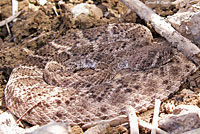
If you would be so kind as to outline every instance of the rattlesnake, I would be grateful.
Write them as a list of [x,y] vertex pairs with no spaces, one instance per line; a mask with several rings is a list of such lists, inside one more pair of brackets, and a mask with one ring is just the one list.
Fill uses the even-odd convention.
[[189,61],[179,52],[173,48],[169,47],[169,43],[163,39],[153,39],[151,32],[146,27],[139,24],[124,23],[114,24],[105,25],[94,28],[82,30],[76,30],[66,33],[66,35],[55,40],[36,51],[31,55],[26,58],[24,64],[14,69],[11,74],[5,90],[5,100],[8,108],[15,116],[20,117],[24,114],[23,120],[33,124],[45,124],[53,120],[56,121],[67,122],[71,124],[77,124],[81,125],[93,121],[104,120],[126,114],[126,106],[133,106],[137,112],[143,111],[153,106],[154,99],[157,98],[163,100],[178,90],[181,84],[196,67],[193,63]]

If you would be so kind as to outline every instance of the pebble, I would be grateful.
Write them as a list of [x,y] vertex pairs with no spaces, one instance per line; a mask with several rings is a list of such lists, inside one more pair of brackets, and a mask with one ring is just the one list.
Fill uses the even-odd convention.
[[199,47],[200,47],[200,26],[199,28],[200,22],[200,10],[199,12],[200,6],[200,1],[196,0],[198,2],[195,4],[193,4],[189,6],[188,5],[188,9],[184,9],[184,8],[180,10],[175,14],[171,16],[167,17],[168,21],[171,23],[174,28],[184,36],[188,38],[193,42]]
[[74,134],[83,134],[83,131],[81,127],[79,126],[73,126],[72,128],[71,126],[72,132]]
[[82,3],[80,4],[79,4],[71,8],[71,12],[74,18],[74,20],[76,24],[81,26],[83,28],[88,28],[98,24],[102,21],[103,15],[103,14],[102,10],[95,5],[94,4]]
[[170,134],[179,134],[198,128],[200,128],[200,120],[199,116],[200,112],[200,108],[196,107],[198,106],[188,105],[179,105],[174,109],[172,114],[167,116],[166,118],[162,119],[159,120],[159,127]]
[[68,124],[59,122],[51,122],[45,125],[35,129],[35,130],[32,131],[34,132],[27,132],[26,130],[25,134],[72,134],[72,132],[71,128]]
[[22,134],[24,133],[24,129],[18,126],[17,122],[16,124],[16,118],[8,111],[3,112],[5,113],[0,114],[0,134]]
[[106,124],[100,124],[90,128],[86,131],[85,130],[84,134],[107,134],[108,132],[107,131],[110,126],[108,123],[104,123]]
[[51,122],[43,126],[39,127],[40,126],[36,126],[26,129],[22,128],[18,126],[16,119],[9,111],[7,111],[1,114],[0,115],[0,134],[72,134],[72,132],[71,128],[68,124],[59,122]]
[[98,19],[99,19],[104,16],[103,15],[103,14],[100,8],[99,9],[96,5],[92,4],[84,3],[80,3],[82,4],[79,4],[75,6],[71,9],[71,11],[75,17],[75,18],[81,15],[82,14],[89,15],[87,16],[92,16]]
[[47,124],[38,128],[37,128],[31,132],[26,131],[25,134],[72,134],[72,132],[71,128],[68,124],[59,122],[51,122]]

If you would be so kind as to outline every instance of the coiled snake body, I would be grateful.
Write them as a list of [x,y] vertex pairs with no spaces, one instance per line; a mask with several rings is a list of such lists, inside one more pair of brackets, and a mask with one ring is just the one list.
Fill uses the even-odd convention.
[[146,27],[136,24],[124,23],[126,24],[114,24],[106,25],[95,28],[79,31],[70,32],[60,38],[55,40],[36,51],[25,60],[24,64],[14,69],[7,84],[5,91],[5,100],[8,108],[15,116],[20,117],[25,113],[23,119],[32,124],[45,124],[53,120],[58,121],[67,122],[73,124],[84,124],[93,121],[109,119],[126,113],[125,107],[129,105],[133,106],[137,112],[145,110],[152,106],[155,98],[163,100],[178,90],[180,85],[195,68],[195,65],[186,59],[181,53],[170,47],[165,40],[153,40],[151,33]]

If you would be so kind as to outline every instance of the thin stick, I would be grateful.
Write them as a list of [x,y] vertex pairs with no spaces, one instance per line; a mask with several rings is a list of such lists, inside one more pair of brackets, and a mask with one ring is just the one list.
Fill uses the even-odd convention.
[[10,36],[11,34],[10,29],[7,23],[6,22],[6,27],[9,34]]
[[56,15],[57,17],[58,15],[58,14],[56,10],[56,8],[57,7],[53,6],[53,9]]
[[115,126],[128,122],[128,117],[126,115],[123,115],[119,116],[115,118],[108,120],[101,120],[96,122],[92,122],[84,125],[82,127],[83,129],[87,129],[91,127],[95,126],[99,124],[103,124],[107,123],[111,125],[109,126]]
[[38,105],[42,102],[40,101],[31,107],[25,112],[24,113],[17,121],[16,123],[18,124],[22,119],[25,115]]
[[[12,0],[12,15],[14,16],[18,11],[18,1],[16,0]],[[15,19],[12,21],[15,22],[17,20]]]
[[98,125],[91,128],[85,131],[84,134],[106,134],[107,130],[110,126],[109,124],[100,124],[102,125]]
[[[111,125],[109,126],[115,126],[125,123],[129,122],[128,121],[128,117],[124,115],[120,115],[122,116],[119,116],[113,119],[107,120],[103,120],[95,122],[93,122],[86,124],[82,126],[83,129],[87,129],[97,125],[100,124],[107,123]],[[139,125],[140,126],[150,130],[152,129],[152,125],[140,119],[138,119]],[[168,133],[164,131],[159,128],[156,128],[156,131],[160,134],[168,134]]]
[[[120,116],[119,116],[113,119],[107,120],[101,120],[96,122],[92,122],[84,125],[82,127],[83,129],[87,129],[97,125],[99,124],[103,124],[106,123],[110,124],[111,127],[115,126],[125,123],[129,122],[128,121],[128,117],[126,115],[122,115]],[[140,126],[146,128],[150,130],[152,129],[152,125],[140,119],[138,119],[139,125]],[[168,133],[164,131],[159,128],[156,128],[156,131],[160,134],[168,134]]]
[[131,106],[130,106],[127,108],[129,121],[130,127],[130,134],[139,134],[138,120],[137,122],[138,119],[135,111],[135,109]]
[[158,118],[159,112],[161,101],[159,99],[155,99],[155,103],[154,114],[153,118],[152,129],[151,134],[156,134],[156,130],[158,127]]
[[[145,128],[150,130],[152,127],[152,125],[142,120],[139,120],[139,125]],[[168,134],[168,133],[159,128],[156,128],[156,131],[160,134]]]
[[180,51],[188,58],[192,61],[197,65],[199,65],[200,63],[200,49],[188,39],[184,37],[173,28],[170,23],[167,23],[163,17],[161,17],[154,12],[148,7],[140,1],[138,0],[121,0],[126,6],[133,10],[143,19],[148,23],[152,25],[152,26],[155,30],[158,33],[169,41],[173,47],[175,47]]
[[0,27],[5,25],[7,25],[5,24],[10,22],[19,16],[23,11],[21,11],[15,14],[16,15],[11,16],[8,18],[0,22]]
[[29,43],[38,39],[44,36],[46,36],[50,34],[50,32],[46,33],[44,32],[40,34],[40,35],[33,38],[28,41],[28,43]]

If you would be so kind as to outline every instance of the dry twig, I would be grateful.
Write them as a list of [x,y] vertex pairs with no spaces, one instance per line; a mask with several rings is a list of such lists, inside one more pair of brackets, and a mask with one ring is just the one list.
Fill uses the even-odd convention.
[[[12,15],[14,16],[18,11],[18,1],[16,0],[12,0]],[[15,19],[12,21],[15,22],[17,20]]]
[[159,112],[161,101],[157,99],[155,99],[155,103],[154,114],[153,118],[152,129],[151,134],[156,134],[156,130],[158,127],[158,118]]
[[9,34],[10,36],[11,34],[10,29],[7,23],[6,22],[6,27]]
[[93,122],[86,124],[82,126],[83,129],[87,129],[91,127],[95,126],[99,124],[103,124],[107,123],[111,125],[109,126],[115,126],[128,122],[128,117],[126,115],[123,115],[119,116],[115,118],[108,120],[103,120],[95,122]]
[[0,22],[0,27],[3,26],[12,21],[20,15],[23,11],[21,11],[15,14],[16,15],[11,16],[8,18]]
[[28,39],[28,43],[32,42],[36,40],[45,36],[47,36],[52,33],[50,32],[47,33],[43,32],[41,33],[40,34],[40,35],[33,38],[29,40]]
[[[139,120],[139,125],[150,130],[152,127],[152,125],[142,120]],[[158,132],[160,134],[168,134],[168,133],[159,128],[156,128],[156,132]]]
[[56,8],[57,7],[53,6],[53,11],[55,12],[56,16],[59,16],[56,10]]
[[30,112],[30,111],[41,103],[41,101],[40,101],[31,107],[24,113],[23,114],[17,121],[16,123],[18,124],[27,113]]
[[[109,126],[115,126],[128,122],[128,117],[124,115],[120,115],[122,116],[119,116],[115,118],[108,120],[103,120],[95,122],[93,122],[86,124],[82,126],[83,129],[87,129],[97,125],[99,124],[103,124],[107,123],[111,125]],[[152,129],[152,125],[140,119],[138,119],[139,124],[140,126],[150,130]],[[159,128],[156,128],[156,131],[160,134],[168,134],[168,133],[164,131]]]
[[130,127],[130,134],[139,134],[138,120],[135,110],[132,106],[130,106],[127,108],[129,121]]
[[172,27],[170,23],[167,23],[163,17],[161,17],[154,12],[148,7],[145,4],[138,0],[121,0],[123,3],[131,9],[135,11],[138,15],[148,23],[152,25],[156,32],[158,33],[169,41],[173,47],[175,47],[180,51],[188,58],[193,61],[196,65],[199,65],[200,63],[200,49],[188,39],[184,37]]

